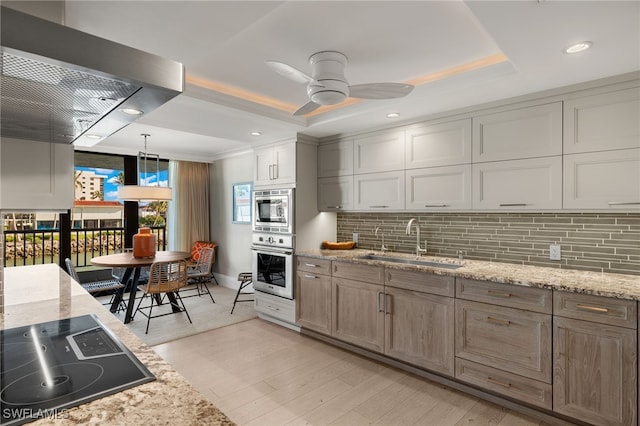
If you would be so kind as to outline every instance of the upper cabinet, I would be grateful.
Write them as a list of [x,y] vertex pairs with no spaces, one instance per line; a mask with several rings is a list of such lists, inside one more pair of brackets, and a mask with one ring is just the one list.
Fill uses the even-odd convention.
[[562,156],[518,160],[473,164],[472,168],[473,178],[473,209],[527,210],[562,209]]
[[338,142],[322,145],[318,147],[318,178],[348,175],[353,175],[353,140],[346,140]]
[[405,175],[406,198],[405,205],[407,210],[428,211],[439,211],[461,209],[472,209],[472,200],[471,196],[472,190],[471,163],[462,165],[406,170]]
[[324,210],[362,211],[384,209],[390,211],[547,210],[578,209],[638,211],[640,207],[640,82],[637,77],[628,81],[586,86],[583,91],[572,87],[549,92],[540,97],[483,109],[465,110],[454,115],[386,130],[357,135],[320,145],[318,172],[321,181],[318,186],[320,208]]
[[0,142],[0,209],[7,211],[29,210],[33,211],[52,210],[65,211],[73,207],[74,199],[74,153],[72,145],[3,138]]
[[406,131],[405,160],[406,169],[410,169],[471,163],[471,118],[443,123],[440,123],[408,128]]
[[473,116],[473,163],[482,162],[550,156],[562,154],[562,102],[545,104],[515,109],[483,115]]
[[405,166],[405,133],[403,129],[390,132],[380,132],[358,137],[354,139],[354,174],[359,174],[400,170],[404,170]]
[[640,209],[640,148],[564,155],[563,178],[564,182],[563,207],[570,209],[582,208],[591,209]]
[[289,184],[295,184],[296,180],[296,144],[292,142],[284,144],[272,146],[255,150],[255,168],[254,185],[259,186]]
[[564,106],[564,154],[631,148],[640,148],[640,88],[634,88],[572,99],[565,101]]

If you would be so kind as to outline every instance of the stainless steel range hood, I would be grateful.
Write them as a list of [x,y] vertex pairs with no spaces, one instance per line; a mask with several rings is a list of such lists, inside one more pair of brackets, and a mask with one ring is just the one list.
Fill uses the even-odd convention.
[[[73,143],[77,146],[91,146],[153,110],[184,91],[184,68],[182,64],[5,7],[1,7],[0,57],[1,91],[0,116],[2,137],[59,143]],[[139,110],[140,114],[131,113]]]

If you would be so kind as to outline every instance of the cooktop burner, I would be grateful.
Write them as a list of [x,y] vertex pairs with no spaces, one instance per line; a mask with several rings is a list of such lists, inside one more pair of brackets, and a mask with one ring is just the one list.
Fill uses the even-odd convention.
[[92,314],[78,317],[4,330],[0,330],[0,425],[18,425],[43,417],[52,418],[64,416],[64,409],[85,403],[155,379],[142,363]]

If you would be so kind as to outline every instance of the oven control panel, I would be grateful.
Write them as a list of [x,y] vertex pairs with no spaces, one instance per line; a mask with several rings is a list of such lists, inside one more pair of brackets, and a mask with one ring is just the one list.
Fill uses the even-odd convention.
[[255,245],[264,246],[268,246],[282,248],[293,248],[293,241],[294,237],[291,235],[285,235],[265,233],[254,232],[252,235],[252,243]]

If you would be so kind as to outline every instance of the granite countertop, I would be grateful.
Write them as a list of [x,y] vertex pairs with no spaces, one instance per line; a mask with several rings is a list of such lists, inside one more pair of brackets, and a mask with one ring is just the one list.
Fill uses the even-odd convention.
[[[430,272],[436,274],[525,286],[552,289],[556,290],[632,300],[640,300],[640,276],[634,275],[617,274],[532,266],[495,262],[469,260],[465,259],[461,261],[454,258],[445,258],[429,256],[421,256],[420,260],[448,263],[462,264],[460,268],[454,269],[393,263],[376,260],[361,259],[362,256],[373,253],[380,254],[371,250],[356,249],[352,250],[318,250],[296,251],[297,256],[303,256],[363,264],[382,266],[387,268]],[[385,256],[400,257],[410,259],[416,259],[415,255],[386,252]]]
[[129,330],[113,315],[55,264],[4,268],[4,313],[0,315],[0,329],[4,329],[89,314],[95,314],[136,356],[156,376],[157,380],[66,410],[62,418],[36,420],[37,425],[115,424],[192,425],[231,425],[235,424],[193,387],[166,362]]

